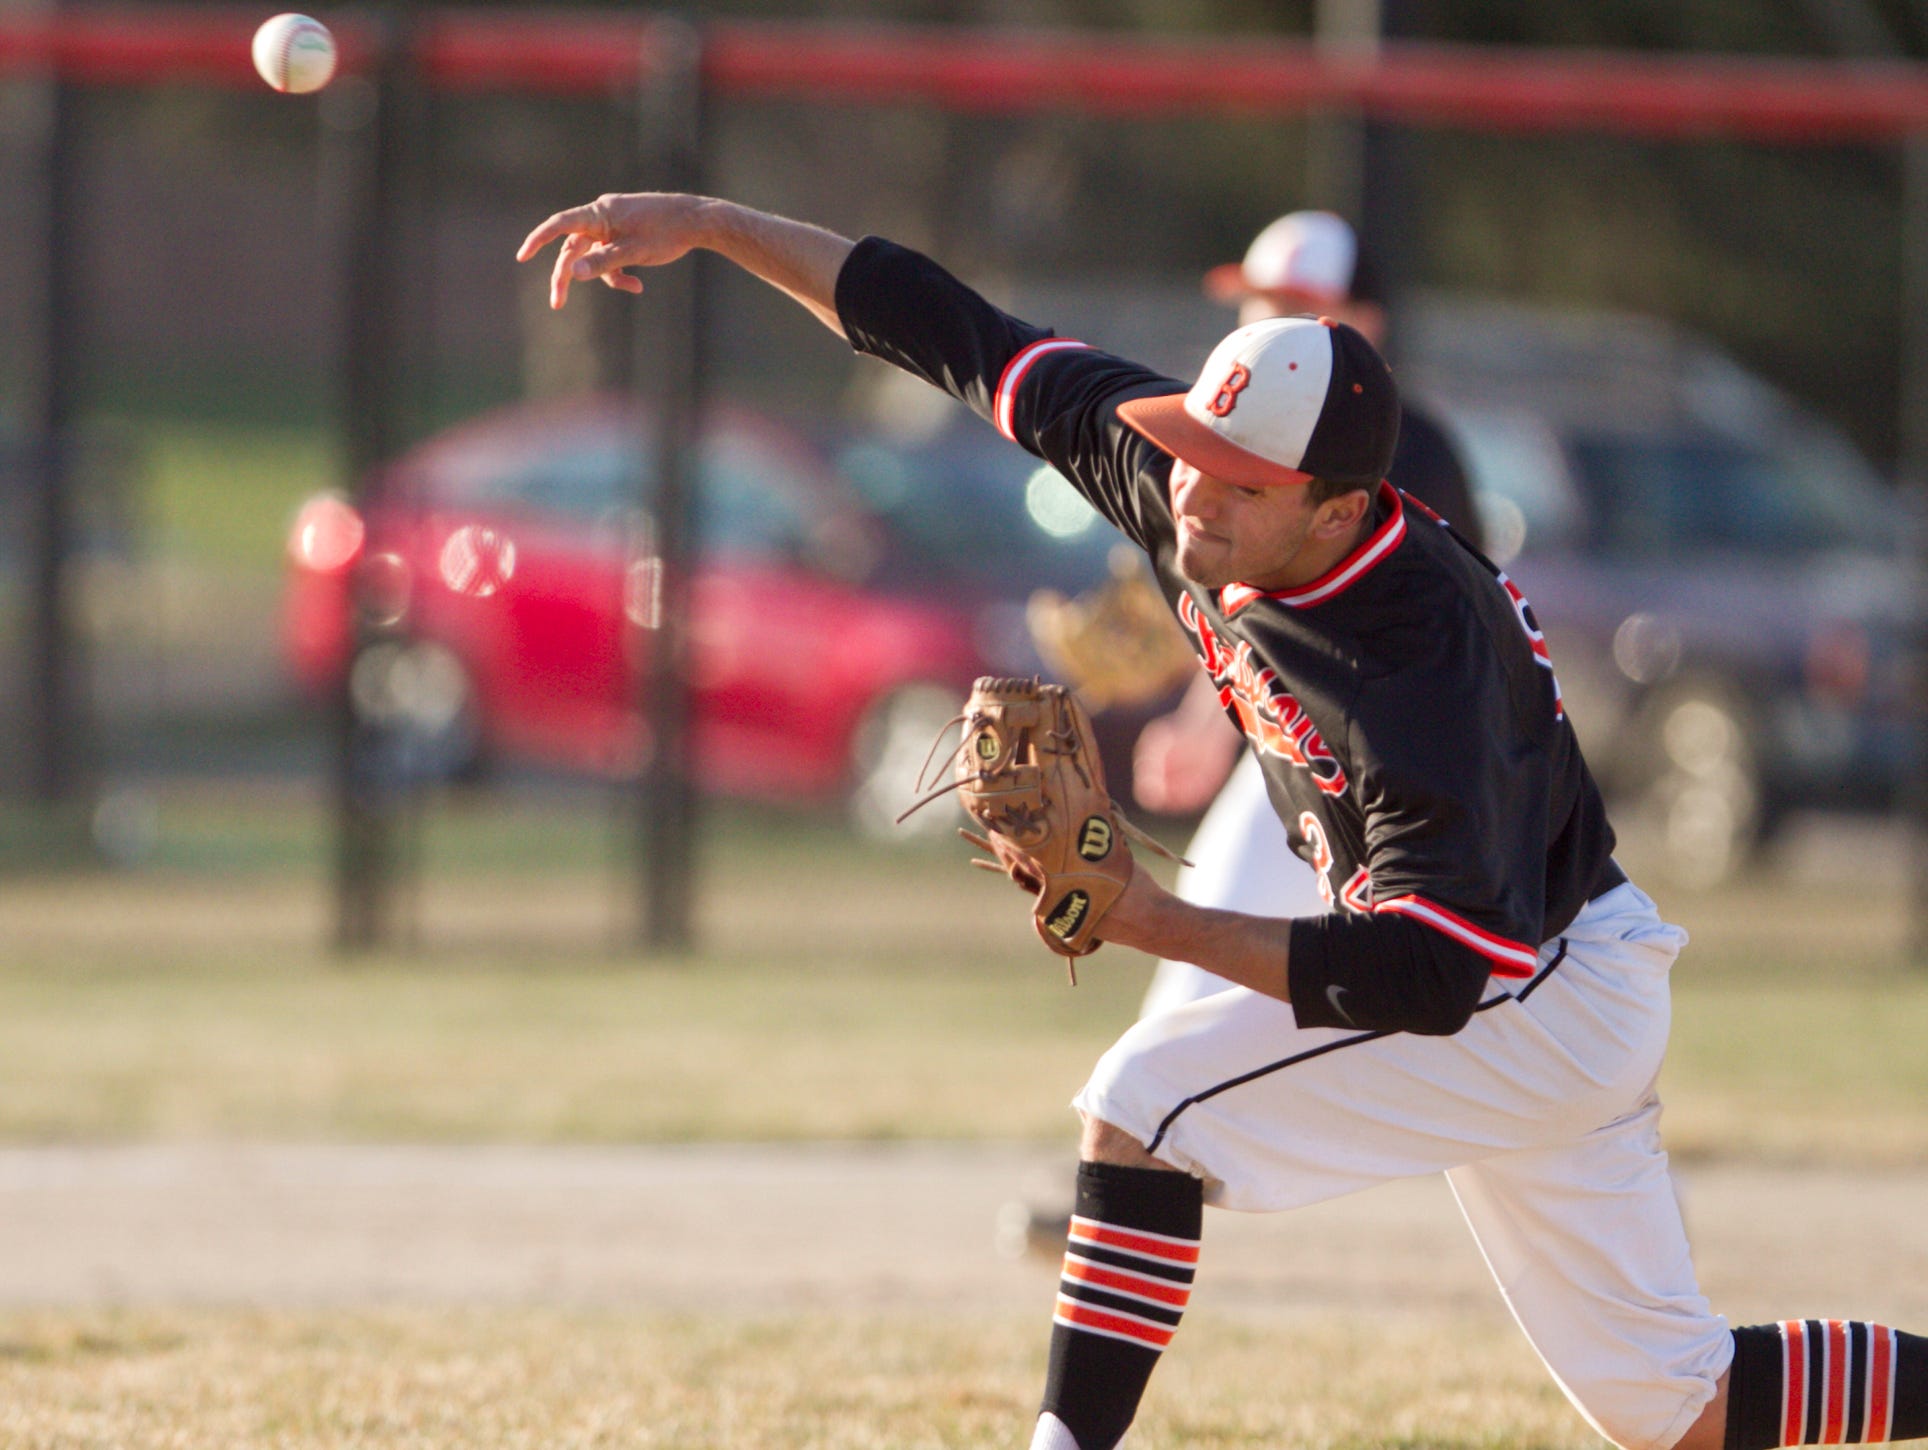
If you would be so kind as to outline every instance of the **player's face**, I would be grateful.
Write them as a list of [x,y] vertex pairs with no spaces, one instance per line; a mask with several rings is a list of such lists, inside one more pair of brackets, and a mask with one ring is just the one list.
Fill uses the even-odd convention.
[[1217,589],[1238,582],[1264,589],[1283,588],[1315,578],[1324,568],[1323,558],[1308,571],[1308,544],[1317,511],[1303,486],[1248,488],[1226,483],[1179,459],[1171,471],[1171,503],[1178,530],[1176,564],[1183,577],[1204,588]]

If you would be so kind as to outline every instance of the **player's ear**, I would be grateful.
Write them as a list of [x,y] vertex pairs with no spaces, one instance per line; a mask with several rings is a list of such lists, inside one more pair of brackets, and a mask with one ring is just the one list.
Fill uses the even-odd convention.
[[1315,537],[1326,539],[1339,537],[1356,528],[1371,505],[1372,491],[1362,486],[1336,495],[1321,502],[1315,509],[1311,529]]

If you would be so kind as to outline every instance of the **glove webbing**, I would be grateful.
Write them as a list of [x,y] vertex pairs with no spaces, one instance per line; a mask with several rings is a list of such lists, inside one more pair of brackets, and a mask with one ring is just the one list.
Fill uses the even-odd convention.
[[[954,772],[958,759],[977,724],[988,717],[959,714],[941,727],[918,773],[915,789],[925,789],[931,774],[931,767],[946,732],[960,725],[966,725],[957,744],[937,769]],[[1188,859],[1173,852],[1151,835],[1135,825],[1113,801],[1112,812],[1128,837],[1166,859],[1184,867],[1194,866]],[[986,767],[973,776],[956,776],[948,783],[930,790],[894,818],[901,825],[908,817],[945,794],[991,778],[995,772]],[[1046,731],[1045,738],[1056,746],[1056,753],[1069,754],[1086,786],[1093,784],[1082,760],[1071,747],[1075,744],[1075,735],[1065,731]],[[974,862],[994,871],[1002,869],[985,862]],[[959,834],[968,839],[975,839],[961,828]]]

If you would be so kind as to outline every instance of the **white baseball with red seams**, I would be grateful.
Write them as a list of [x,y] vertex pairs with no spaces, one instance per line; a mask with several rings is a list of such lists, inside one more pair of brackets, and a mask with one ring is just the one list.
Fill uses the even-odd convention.
[[326,26],[309,16],[285,12],[268,19],[256,30],[252,44],[252,58],[257,71],[271,88],[284,93],[307,93],[319,90],[328,83],[336,70],[337,54],[334,38]]

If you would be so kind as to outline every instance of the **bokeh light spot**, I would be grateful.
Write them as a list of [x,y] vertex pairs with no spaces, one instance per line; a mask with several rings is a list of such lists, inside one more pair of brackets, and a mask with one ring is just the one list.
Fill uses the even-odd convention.
[[439,567],[444,582],[451,591],[477,598],[491,597],[514,576],[516,562],[516,547],[511,538],[479,524],[467,524],[450,533],[439,555]]
[[1056,538],[1071,538],[1083,534],[1097,522],[1099,516],[1074,487],[1053,468],[1045,466],[1032,473],[1025,486],[1025,502],[1027,513],[1040,529]]
[[318,572],[334,572],[348,565],[362,547],[366,530],[361,515],[344,496],[326,492],[309,499],[299,511],[290,540],[290,552],[297,563]]

